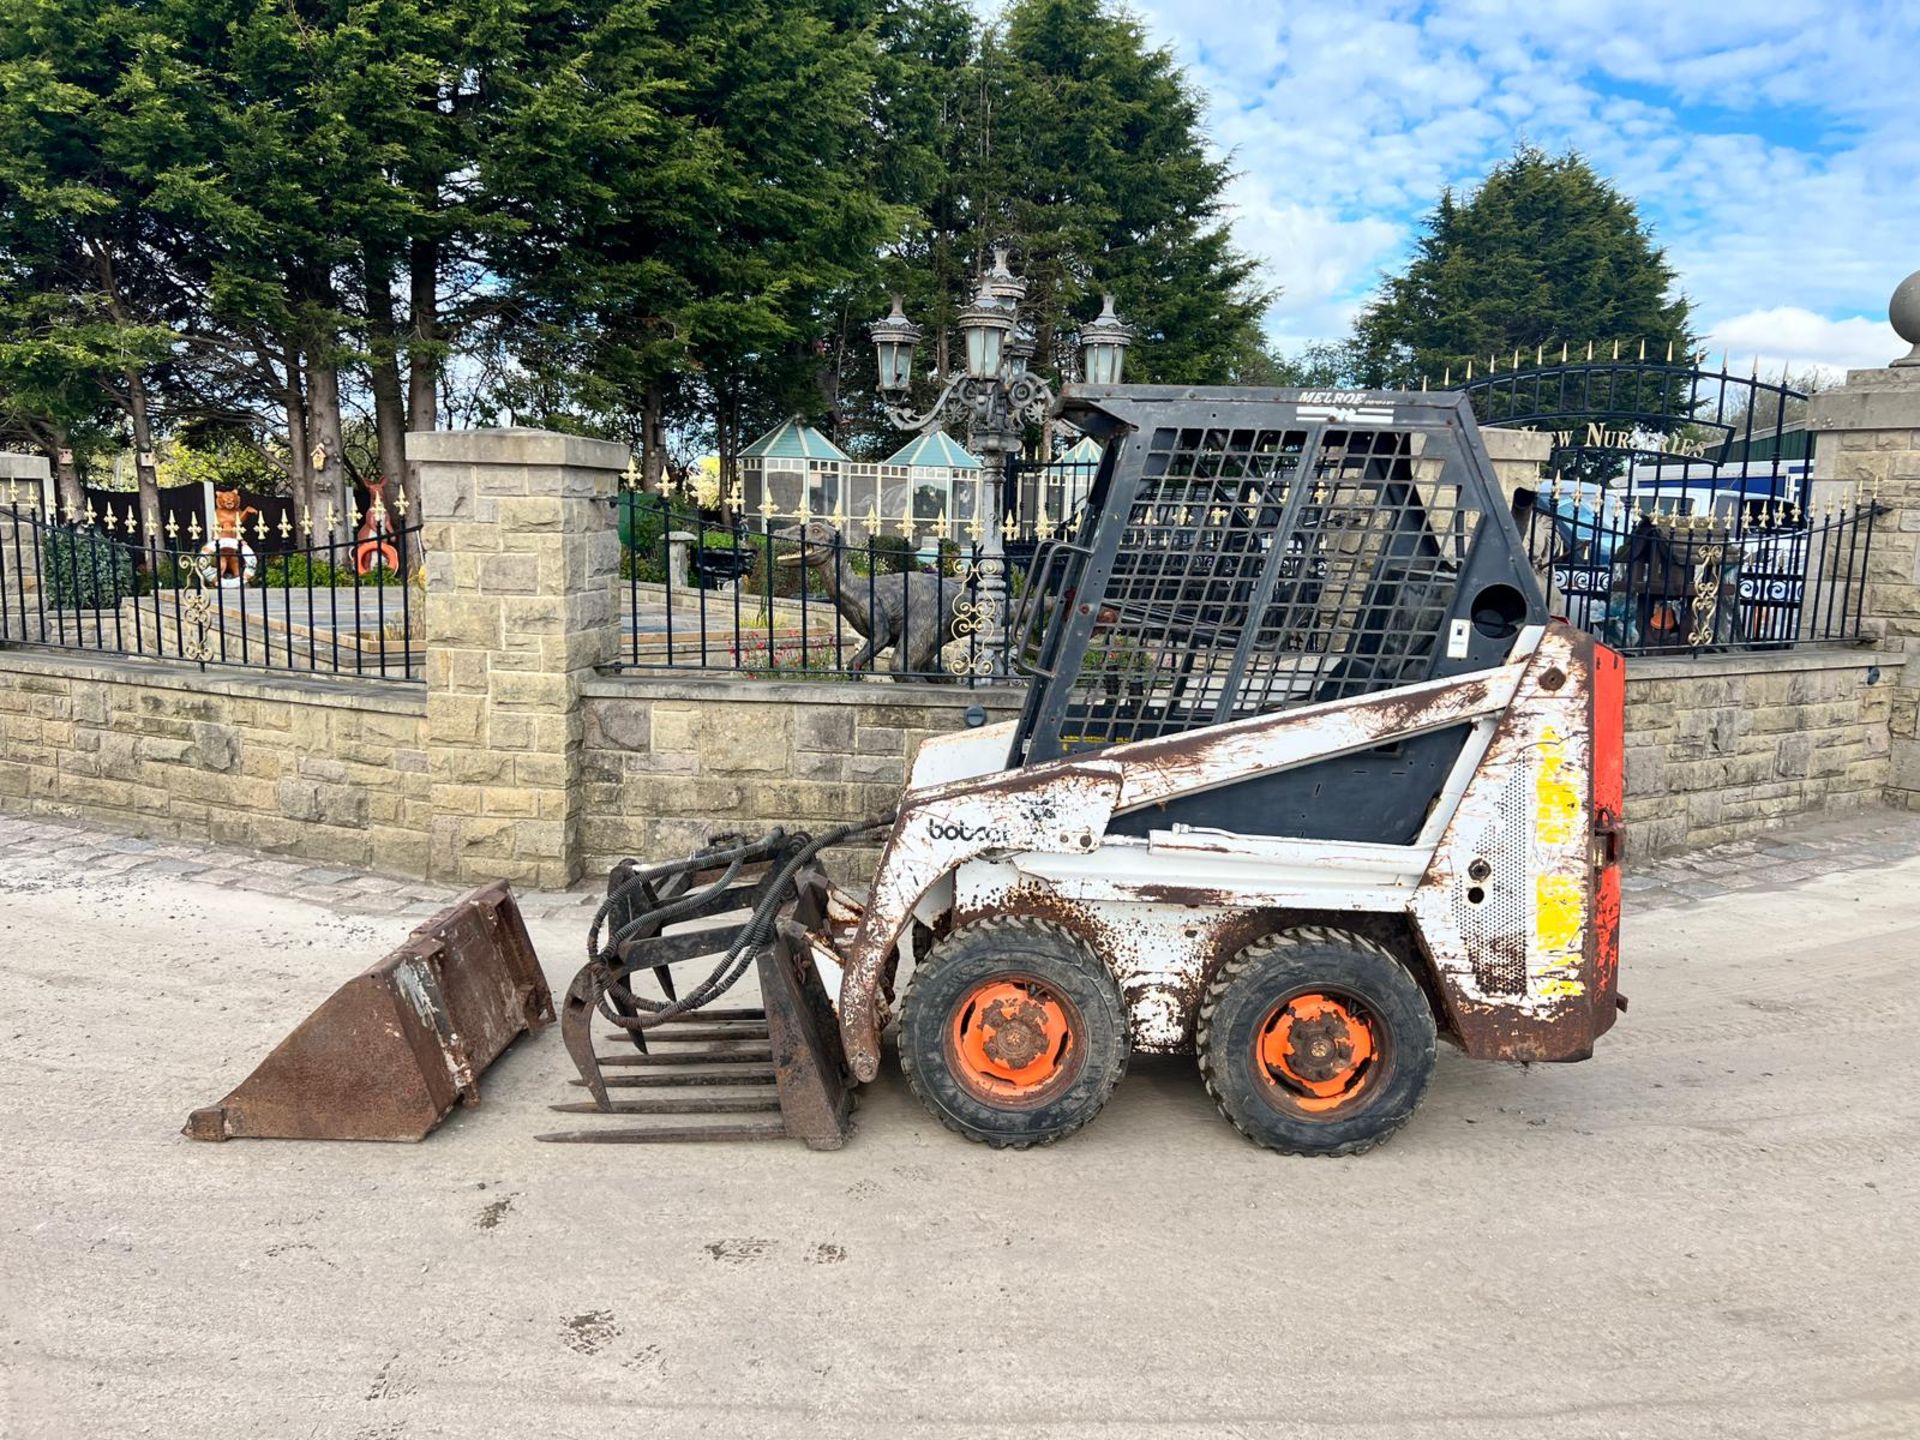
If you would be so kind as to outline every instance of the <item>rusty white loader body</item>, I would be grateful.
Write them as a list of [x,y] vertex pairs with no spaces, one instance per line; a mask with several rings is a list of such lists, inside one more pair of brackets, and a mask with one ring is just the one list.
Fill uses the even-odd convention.
[[[780,1120],[553,1137],[639,1139],[763,1132],[839,1144],[853,1086],[877,1077],[890,1022],[909,1083],[942,1122],[972,1138],[1015,1147],[1057,1139],[1093,1119],[1134,1051],[1192,1054],[1227,1118],[1258,1142],[1293,1153],[1352,1154],[1392,1134],[1422,1096],[1439,1037],[1482,1059],[1561,1061],[1585,1059],[1617,1011],[1623,671],[1619,657],[1547,614],[1470,415],[1459,396],[1131,387],[1069,395],[1064,415],[1106,445],[1086,516],[1034,559],[1017,633],[1029,687],[1022,719],[923,743],[864,899],[828,886],[804,837],[720,842],[689,862],[617,871],[590,964],[570,990],[562,1024],[593,1100],[571,1109],[682,1114],[682,1108],[610,1097],[608,1064],[680,1075],[761,1065]],[[766,1005],[722,1022],[702,1006],[753,962]],[[712,977],[690,997],[675,997],[671,969],[731,939]],[[597,1056],[589,1029],[598,1015],[634,1042],[635,1055]],[[755,912],[745,928],[688,929],[743,906]]]

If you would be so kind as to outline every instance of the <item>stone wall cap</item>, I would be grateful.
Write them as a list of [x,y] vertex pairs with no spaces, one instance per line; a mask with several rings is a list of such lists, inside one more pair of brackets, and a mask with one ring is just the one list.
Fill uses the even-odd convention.
[[1547,461],[1552,453],[1554,442],[1550,432],[1491,426],[1479,430],[1490,458],[1496,461],[1509,460]]
[[9,451],[0,451],[0,479],[17,479],[48,480],[52,474],[49,463],[45,456]]
[[80,681],[130,685],[393,714],[425,717],[427,690],[420,683],[347,676],[326,677],[210,669],[203,673],[192,665],[126,657],[51,655],[0,647],[0,689],[9,674],[60,676]]
[[617,442],[527,427],[497,427],[477,429],[408,432],[407,457],[415,461],[473,464],[574,466],[584,468],[624,471],[633,459],[627,447]]
[[1920,429],[1920,367],[1850,370],[1844,386],[1815,392],[1808,401],[1808,428],[1814,432],[1883,429]]
[[1809,646],[1791,650],[1742,652],[1720,655],[1629,656],[1626,661],[1627,681],[1661,679],[1715,678],[1733,675],[1790,673],[1794,672],[1899,667],[1907,657],[1897,653],[1858,646]]
[[973,704],[1011,715],[1025,702],[1025,686],[967,688],[933,683],[896,683],[889,680],[833,682],[769,681],[740,676],[697,676],[615,672],[584,681],[579,692],[588,699],[723,701],[730,703],[807,703],[823,705],[877,705],[962,710]]

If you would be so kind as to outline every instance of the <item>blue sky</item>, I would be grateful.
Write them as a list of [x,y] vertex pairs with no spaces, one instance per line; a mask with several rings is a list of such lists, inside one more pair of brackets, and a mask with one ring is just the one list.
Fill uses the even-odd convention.
[[1571,144],[1642,205],[1712,348],[1770,368],[1882,365],[1905,350],[1885,321],[1887,296],[1920,262],[1920,0],[1805,4],[1760,0],[1457,0],[1428,4],[1365,0],[1132,0],[1132,9],[1186,64],[1209,109],[1208,127],[1239,173],[1232,190],[1234,234],[1282,291],[1269,327],[1281,350],[1340,335],[1383,271],[1404,264],[1420,218],[1446,183],[1466,188],[1523,139],[1557,152]]

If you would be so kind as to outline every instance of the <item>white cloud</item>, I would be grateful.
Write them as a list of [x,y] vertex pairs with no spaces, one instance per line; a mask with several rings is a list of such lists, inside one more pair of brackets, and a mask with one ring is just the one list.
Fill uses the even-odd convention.
[[1787,368],[1797,374],[1817,368],[1836,380],[1846,368],[1882,368],[1908,350],[1886,320],[1856,315],[1834,320],[1800,307],[1783,306],[1737,314],[1713,325],[1705,342],[1711,356],[1727,355],[1730,367],[1745,372],[1756,360],[1763,375]]
[[1241,173],[1233,191],[1238,239],[1287,290],[1269,324],[1280,342],[1339,334],[1382,266],[1401,262],[1418,220],[1444,185],[1470,185],[1519,141],[1579,149],[1641,204],[1715,344],[1818,365],[1883,363],[1900,348],[1875,320],[1894,284],[1920,261],[1920,139],[1912,124],[1912,60],[1920,51],[1920,6],[1841,0],[1810,11],[1796,0],[1746,0],[1736,12],[1659,0],[1447,0],[1417,9],[1407,0],[1365,0],[1334,6],[1302,0],[1140,0],[1144,20],[1184,59],[1209,102],[1211,132]]

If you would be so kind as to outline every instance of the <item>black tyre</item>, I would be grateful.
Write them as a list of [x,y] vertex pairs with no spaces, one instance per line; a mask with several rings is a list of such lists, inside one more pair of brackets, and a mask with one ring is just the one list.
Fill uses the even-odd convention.
[[982,920],[950,933],[915,966],[902,999],[899,1028],[900,1062],[911,1090],[946,1127],[991,1146],[1016,1148],[1051,1143],[1083,1127],[1099,1112],[1124,1072],[1130,1047],[1122,996],[1104,962],[1069,931],[1022,916]]
[[1329,929],[1303,928],[1271,935],[1240,952],[1215,976],[1202,1002],[1197,1033],[1200,1066],[1208,1088],[1223,1114],[1247,1137],[1281,1153],[1322,1156],[1357,1154],[1385,1141],[1409,1119],[1431,1080],[1437,1031],[1426,994],[1406,967],[1384,948],[1358,935]]

